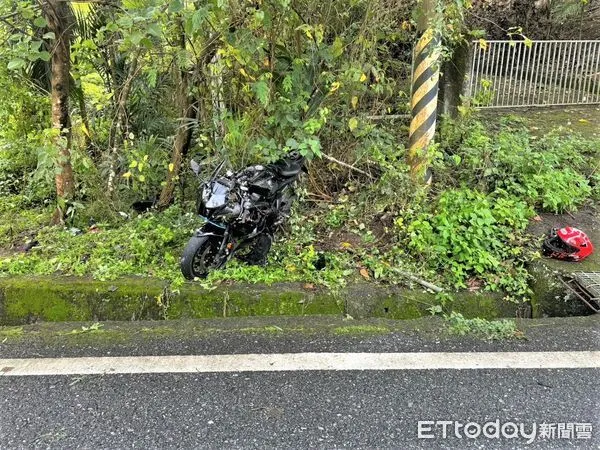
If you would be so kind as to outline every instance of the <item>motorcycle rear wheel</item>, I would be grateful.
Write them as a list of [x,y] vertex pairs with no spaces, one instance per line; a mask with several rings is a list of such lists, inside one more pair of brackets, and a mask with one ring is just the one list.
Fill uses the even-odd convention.
[[217,258],[222,239],[217,236],[196,236],[190,239],[183,252],[180,262],[180,266],[182,273],[186,279],[191,280],[195,278],[205,278],[211,270],[218,268],[222,264]]

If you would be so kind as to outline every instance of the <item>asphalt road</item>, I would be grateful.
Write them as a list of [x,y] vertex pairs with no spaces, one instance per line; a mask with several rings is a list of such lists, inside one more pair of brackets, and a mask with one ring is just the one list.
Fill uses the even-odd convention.
[[[595,369],[473,369],[457,370],[315,371],[161,374],[136,374],[0,377],[0,448],[425,448],[600,448],[600,416],[599,371]],[[273,353],[313,351],[377,352],[442,351],[548,351],[599,350],[598,319],[584,318],[555,323],[550,321],[528,322],[527,340],[491,342],[439,333],[437,322],[418,322],[380,333],[349,334],[329,319],[312,320],[313,328],[293,320],[241,322],[229,321],[181,325],[187,333],[139,331],[159,324],[108,324],[105,334],[71,334],[26,327],[25,334],[1,343],[0,358],[24,358],[58,356],[80,356],[188,354]],[[455,436],[456,423],[476,422],[480,426],[497,421],[499,428],[511,421],[530,435],[534,423],[538,432],[530,444],[508,425],[501,437],[466,437],[462,427]],[[435,436],[429,440],[418,438],[418,421],[451,421],[444,439],[441,425],[422,424],[422,434]],[[591,438],[583,432],[569,436],[569,424],[592,424]],[[555,424],[555,438],[541,438],[542,423]],[[564,427],[564,438],[559,438],[559,427]],[[473,424],[468,432],[478,432]],[[126,336],[126,330],[137,330]]]

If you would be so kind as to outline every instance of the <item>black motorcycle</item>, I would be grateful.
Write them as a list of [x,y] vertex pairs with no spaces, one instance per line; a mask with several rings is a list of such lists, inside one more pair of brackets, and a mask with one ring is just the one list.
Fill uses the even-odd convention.
[[[207,182],[202,183],[196,212],[206,220],[205,224],[197,230],[184,249],[180,264],[185,279],[204,278],[212,270],[223,267],[234,255],[251,264],[264,264],[276,230],[289,215],[294,196],[293,185],[305,167],[305,158],[295,151],[275,163],[264,166],[254,165],[235,173],[228,171],[224,176],[220,176],[225,162],[220,163]],[[191,168],[198,177],[200,171],[200,165],[192,159]]]

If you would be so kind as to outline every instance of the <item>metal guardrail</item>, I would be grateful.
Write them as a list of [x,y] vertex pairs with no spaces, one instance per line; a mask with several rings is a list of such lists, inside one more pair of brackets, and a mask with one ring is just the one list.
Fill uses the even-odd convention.
[[497,41],[472,42],[469,76],[467,80],[467,95],[471,98],[473,105],[482,108],[500,108],[536,106],[600,104],[600,40]]

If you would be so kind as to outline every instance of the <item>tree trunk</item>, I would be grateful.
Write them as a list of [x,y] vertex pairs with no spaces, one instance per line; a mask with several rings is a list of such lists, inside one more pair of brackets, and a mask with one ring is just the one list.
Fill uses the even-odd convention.
[[52,127],[60,131],[55,141],[58,148],[58,169],[55,178],[57,197],[64,199],[72,198],[74,191],[74,178],[72,169],[70,148],[71,140],[71,124],[69,111],[70,47],[70,36],[72,20],[70,9],[66,2],[58,0],[49,0],[44,5],[44,15],[48,23],[49,30],[54,33],[55,39],[51,62],[51,79]]
[[[186,155],[189,149],[191,141],[193,128],[191,125],[196,118],[196,114],[193,107],[193,97],[189,95],[190,74],[184,69],[179,69],[179,80],[176,100],[181,122],[177,130],[175,140],[173,146],[171,160],[167,174],[166,181],[159,198],[157,206],[159,210],[165,209],[173,202],[175,185],[179,175],[183,159]],[[185,36],[182,29],[182,46],[185,46]]]
[[215,143],[222,141],[226,133],[225,125],[223,121],[223,117],[226,109],[222,96],[222,89],[223,83],[222,70],[218,70],[214,73],[218,63],[220,64],[221,56],[215,52],[210,60],[210,82],[209,84],[211,92],[213,105],[213,120],[214,132],[213,139]]

